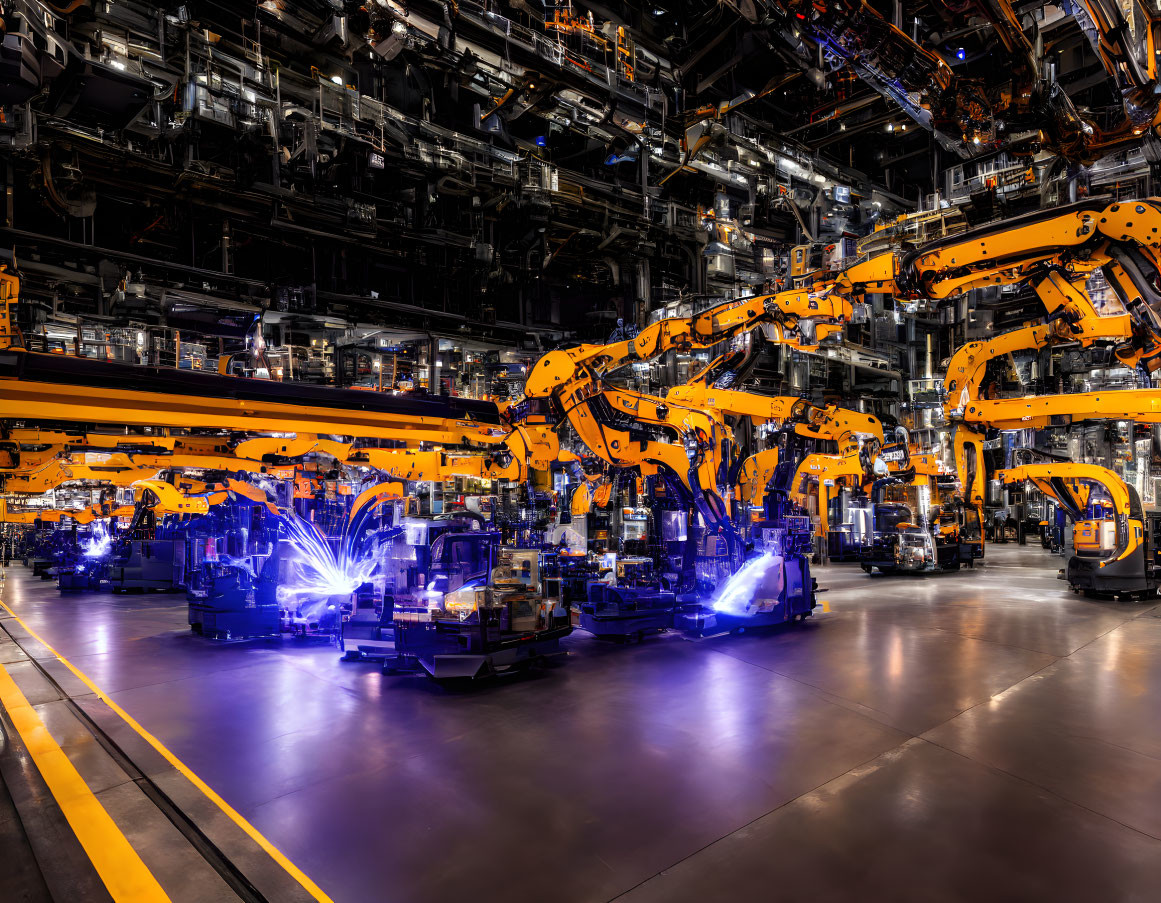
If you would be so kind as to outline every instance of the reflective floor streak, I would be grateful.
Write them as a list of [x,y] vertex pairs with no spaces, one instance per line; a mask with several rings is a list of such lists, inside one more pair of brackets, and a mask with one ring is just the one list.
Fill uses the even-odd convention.
[[1074,597],[1055,576],[1062,561],[1039,548],[991,547],[986,568],[928,577],[869,578],[847,564],[817,570],[830,611],[801,626],[695,642],[668,636],[621,648],[575,634],[567,662],[539,674],[455,694],[419,678],[382,676],[375,664],[341,663],[334,649],[286,641],[217,645],[188,634],[181,596],[62,596],[20,567],[10,569],[4,601],[157,736],[338,901],[708,901],[1161,900],[1161,607],[1153,603],[1119,604]]

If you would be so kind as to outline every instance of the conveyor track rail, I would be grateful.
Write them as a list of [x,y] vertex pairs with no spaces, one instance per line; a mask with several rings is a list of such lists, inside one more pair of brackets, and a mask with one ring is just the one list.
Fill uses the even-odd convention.
[[16,645],[27,655],[30,662],[60,696],[70,710],[89,731],[100,746],[183,836],[190,845],[221,877],[226,884],[246,903],[272,903],[267,896],[260,892],[241,870],[159,786],[156,782],[141,770],[125,752],[74,699],[22,642],[4,627],[5,631]]

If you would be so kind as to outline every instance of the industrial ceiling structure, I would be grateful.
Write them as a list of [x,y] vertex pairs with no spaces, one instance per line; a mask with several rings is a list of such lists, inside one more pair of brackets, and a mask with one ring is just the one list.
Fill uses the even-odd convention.
[[27,274],[26,298],[55,313],[154,319],[198,305],[407,326],[512,343],[579,330],[596,316],[637,315],[686,294],[743,294],[779,277],[781,246],[805,238],[840,245],[901,213],[953,201],[974,221],[1076,198],[1111,160],[1134,163],[1117,180],[1148,179],[1156,115],[1147,14],[1137,5],[1127,22],[1117,4],[842,4],[684,3],[679,6],[498,3],[40,3],[6,4],[3,227]]

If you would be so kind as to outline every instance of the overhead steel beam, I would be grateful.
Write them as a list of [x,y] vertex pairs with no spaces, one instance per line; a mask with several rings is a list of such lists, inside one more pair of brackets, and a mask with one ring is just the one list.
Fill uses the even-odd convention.
[[[373,392],[315,389],[311,404],[287,394],[288,401],[260,397],[264,381],[169,370],[164,380],[156,379],[159,369],[83,360],[84,367],[75,367],[78,359],[16,351],[0,352],[0,419],[30,423],[65,422],[170,428],[349,436],[359,438],[396,440],[411,446],[426,443],[453,445],[495,445],[507,435],[493,406],[483,405],[481,412],[490,407],[493,415],[482,416],[474,409],[482,403],[428,396],[388,396]],[[125,375],[138,377],[141,388],[126,388]],[[51,365],[73,367],[54,379]],[[111,378],[102,380],[100,371],[107,371]]]
[[679,65],[683,70],[687,71],[697,64],[708,52],[714,48],[733,32],[737,19],[728,26],[720,31],[711,39],[704,44],[690,57]]
[[730,57],[720,66],[709,75],[699,81],[696,90],[697,94],[700,94],[711,86],[723,75],[735,66],[745,55],[743,51],[739,50]]

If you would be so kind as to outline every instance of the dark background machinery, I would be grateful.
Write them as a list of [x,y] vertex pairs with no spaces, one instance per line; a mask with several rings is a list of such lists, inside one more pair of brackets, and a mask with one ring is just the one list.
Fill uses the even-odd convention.
[[383,324],[533,348],[571,331],[598,338],[620,318],[644,324],[649,311],[680,297],[738,295],[784,276],[786,248],[810,240],[853,255],[853,237],[880,219],[956,192],[980,218],[1077,190],[1076,166],[1124,148],[1066,140],[1062,104],[1108,132],[1120,127],[1129,87],[1118,88],[1076,19],[1037,4],[836,4],[823,15],[806,4],[684,2],[657,4],[350,2],[55,3],[17,0],[5,3],[0,98],[0,225],[25,274],[25,298],[38,304],[42,320],[73,316],[174,326],[208,309],[228,318],[274,310],[307,329],[333,322]]

